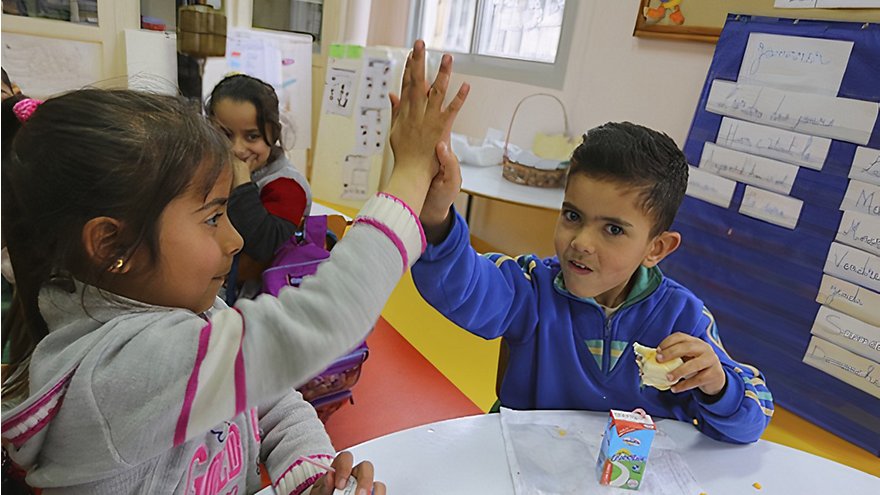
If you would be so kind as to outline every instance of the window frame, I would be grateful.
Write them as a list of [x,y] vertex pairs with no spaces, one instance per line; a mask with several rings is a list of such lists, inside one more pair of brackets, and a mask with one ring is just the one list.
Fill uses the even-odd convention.
[[[563,89],[577,14],[577,0],[566,0],[555,62],[551,63],[484,55],[474,53],[479,42],[479,29],[482,4],[487,0],[477,0],[477,9],[471,43],[470,53],[451,52],[455,58],[455,69],[458,73],[527,84],[558,90]],[[409,14],[407,34],[408,44],[411,45],[419,36],[420,24],[425,2],[431,0],[416,0]],[[440,54],[437,50],[428,49],[431,53]]]

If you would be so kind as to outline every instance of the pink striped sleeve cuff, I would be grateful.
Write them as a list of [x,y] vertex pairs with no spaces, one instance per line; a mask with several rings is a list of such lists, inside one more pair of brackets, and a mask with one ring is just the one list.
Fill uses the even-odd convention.
[[404,272],[415,263],[427,246],[425,235],[417,216],[407,204],[395,196],[385,193],[379,193],[366,203],[355,220],[355,224],[359,223],[372,226],[387,236],[397,248],[401,255]]
[[[326,473],[316,466],[298,459],[272,484],[276,495],[299,495],[305,492],[318,480]],[[327,454],[316,454],[307,456],[307,457],[325,464],[330,464],[334,457]]]

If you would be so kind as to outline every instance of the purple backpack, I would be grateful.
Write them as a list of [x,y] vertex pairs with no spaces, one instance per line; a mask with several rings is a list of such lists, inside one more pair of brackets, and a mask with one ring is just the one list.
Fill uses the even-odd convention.
[[[285,286],[298,287],[303,279],[316,273],[319,264],[329,258],[330,252],[324,247],[327,234],[327,216],[309,216],[304,219],[303,228],[277,249],[270,266],[262,274],[262,292],[276,296]],[[324,371],[299,388],[304,398],[312,404],[323,422],[346,402],[353,402],[351,389],[360,377],[362,365],[368,356],[367,342],[363,342],[352,351],[336,360]]]
[[329,258],[330,252],[324,248],[327,230],[327,216],[307,216],[304,220],[303,228],[278,248],[270,265],[262,274],[262,292],[277,296],[281,289],[286,286],[298,287],[305,277],[315,274],[319,264]]

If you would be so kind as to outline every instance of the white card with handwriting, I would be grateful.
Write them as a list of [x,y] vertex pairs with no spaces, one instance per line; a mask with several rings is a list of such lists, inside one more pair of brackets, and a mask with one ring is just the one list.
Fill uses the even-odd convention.
[[751,186],[746,186],[739,212],[752,217],[793,230],[796,227],[803,204],[802,200],[764,190]]
[[712,173],[707,172],[689,165],[688,182],[686,194],[692,197],[714,204],[723,208],[728,208],[732,199],[736,186],[736,181],[731,180]]
[[859,146],[856,150],[848,177],[854,179],[880,186],[880,150]]
[[864,322],[825,306],[821,306],[813,325],[811,333],[859,355],[880,363],[880,327]]
[[880,325],[880,295],[867,289],[843,280],[827,275],[823,275],[819,290],[817,294],[816,301],[872,325]]
[[837,242],[832,242],[823,271],[828,274],[851,282],[875,291],[880,291],[880,257]]
[[718,114],[807,134],[841,140],[863,145],[868,143],[880,108],[880,104],[875,102],[777,89],[762,85],[745,84],[717,79],[712,83],[705,110]]
[[800,167],[786,163],[718,146],[712,143],[706,142],[703,148],[699,169],[769,190],[785,194],[790,192]]
[[862,212],[874,217],[880,217],[880,186],[875,185],[855,180],[851,180],[840,206],[839,210]]
[[830,139],[795,132],[736,119],[723,117],[715,143],[723,147],[736,150],[818,170],[822,169],[831,144]]
[[876,255],[880,255],[880,217],[873,217],[867,214],[850,211],[845,211],[839,225],[835,239],[842,243],[871,253]]
[[812,336],[806,352],[803,358],[803,362],[853,386],[875,397],[880,398],[880,365],[873,361],[858,355],[820,338]]
[[831,40],[827,39],[759,33],[750,33],[737,81],[740,83],[759,84],[802,92],[836,96],[849,60],[853,45],[852,41]]

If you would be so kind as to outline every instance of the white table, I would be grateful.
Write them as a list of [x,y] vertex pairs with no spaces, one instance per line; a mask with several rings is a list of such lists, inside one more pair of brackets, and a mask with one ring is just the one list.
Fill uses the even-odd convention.
[[[456,494],[509,495],[513,493],[513,483],[509,472],[499,414],[488,414],[443,421],[390,434],[361,444],[348,450],[354,454],[355,462],[369,460],[374,463],[376,479],[386,483],[389,494],[448,495]],[[698,432],[691,424],[670,420],[659,420],[658,427],[675,440],[679,452],[697,478],[704,492],[710,495],[845,494],[880,494],[880,478],[820,457],[767,441],[746,445],[733,445],[715,441]],[[584,459],[584,469],[594,470],[595,459]],[[757,481],[763,486],[759,491],[751,485]],[[591,493],[602,493],[599,483]],[[605,417],[608,413],[584,412]]]
[[462,181],[461,191],[468,195],[466,213],[465,218],[469,221],[472,198],[476,196],[526,206],[552,210],[559,210],[563,200],[564,192],[563,188],[541,188],[516,184],[503,178],[501,165],[482,167],[461,163]]

